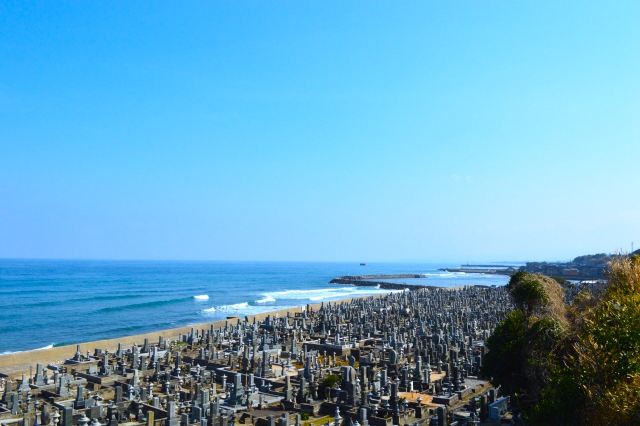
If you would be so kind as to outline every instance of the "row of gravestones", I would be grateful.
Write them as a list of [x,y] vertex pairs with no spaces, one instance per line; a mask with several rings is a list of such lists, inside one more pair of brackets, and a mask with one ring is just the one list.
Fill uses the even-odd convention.
[[[291,346],[291,354],[297,351],[297,342],[318,337],[323,330],[336,343],[353,341],[365,337],[370,340],[372,330],[381,347],[367,354],[367,360],[380,371],[381,380],[372,379],[373,371],[362,375],[362,384],[354,383],[353,376],[355,358],[348,358],[349,367],[343,373],[342,388],[338,398],[347,405],[361,404],[366,398],[362,397],[363,390],[369,389],[373,394],[396,392],[398,384],[390,384],[385,377],[392,372],[399,374],[400,388],[409,388],[416,383],[429,383],[432,366],[446,374],[436,391],[458,391],[467,376],[476,370],[483,353],[482,341],[488,337],[490,330],[512,306],[504,290],[479,288],[460,291],[422,290],[377,298],[363,299],[350,303],[323,304],[320,310],[306,311],[301,315],[276,318],[267,317],[263,322],[239,321],[235,326],[228,323],[222,328],[199,332],[195,330],[181,338],[192,347],[204,343],[219,356],[220,350],[231,352],[231,348],[245,348],[245,354],[260,341],[262,356],[258,365],[257,378],[272,375],[271,362],[267,362],[267,348],[284,343]],[[167,358],[158,356],[159,351],[170,346],[161,339],[156,347],[145,341],[142,349],[135,346],[129,351],[124,351],[121,346],[111,358],[128,356],[131,362],[126,370],[111,369],[109,354],[104,351],[100,370],[90,366],[89,374],[108,375],[115,371],[124,374],[133,369],[135,376],[145,360],[151,359],[156,363],[154,369],[158,372]],[[300,402],[309,402],[309,389],[328,367],[326,352],[323,363],[319,362],[318,352],[305,352],[297,354],[296,359],[305,364],[296,390],[296,399]],[[234,377],[227,400],[232,406],[245,406],[251,395]],[[55,373],[56,394],[69,397],[73,380],[72,375]],[[20,401],[19,393],[26,390],[24,377],[14,397],[9,383],[3,395],[3,403],[15,408]],[[39,364],[32,382],[36,386],[45,385],[49,380]],[[127,397],[131,399],[150,396],[135,385],[127,387]],[[75,358],[76,362],[95,361],[78,348]],[[174,368],[180,377],[182,367],[179,354]],[[251,386],[252,391],[262,388]],[[207,356],[201,347],[200,354]]]

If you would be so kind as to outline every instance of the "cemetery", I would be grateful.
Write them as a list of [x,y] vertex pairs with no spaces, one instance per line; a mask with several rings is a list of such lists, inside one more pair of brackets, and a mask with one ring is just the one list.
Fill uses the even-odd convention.
[[514,307],[504,287],[469,286],[453,289],[422,287],[387,295],[305,306],[299,309],[244,318],[230,317],[225,321],[194,327],[171,338],[161,335],[131,343],[127,337],[114,346],[90,344],[77,345],[73,354],[58,362],[37,362],[24,373],[0,363],[0,424],[10,426],[112,426],[125,425],[168,426],[234,426],[238,425],[273,426],[395,426],[413,425],[436,426],[507,424],[514,422],[508,400],[482,376],[480,369],[486,352],[485,343],[494,328]]

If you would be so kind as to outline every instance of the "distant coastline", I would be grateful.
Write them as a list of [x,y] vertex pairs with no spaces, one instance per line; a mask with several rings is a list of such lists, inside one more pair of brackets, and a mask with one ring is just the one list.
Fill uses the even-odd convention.
[[441,268],[438,270],[455,273],[485,274],[502,275],[512,275],[517,272],[522,271],[530,273],[538,273],[552,277],[560,277],[569,280],[578,281],[601,280],[607,280],[606,270],[608,263],[617,258],[636,255],[640,255],[640,250],[637,250],[629,254],[612,254],[602,253],[590,255],[581,255],[568,262],[527,262],[523,265],[519,266],[499,265],[476,265],[464,264],[457,268],[451,267]]

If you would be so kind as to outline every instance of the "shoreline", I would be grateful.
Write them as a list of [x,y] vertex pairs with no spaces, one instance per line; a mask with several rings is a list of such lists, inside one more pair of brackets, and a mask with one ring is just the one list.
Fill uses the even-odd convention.
[[[139,334],[79,343],[49,348],[32,349],[8,354],[0,355],[0,376],[18,377],[22,374],[29,374],[31,368],[35,367],[36,363],[41,363],[45,366],[52,364],[60,364],[75,355],[77,346],[80,345],[83,352],[89,350],[92,354],[96,348],[113,352],[117,350],[119,342],[124,347],[143,343],[145,338],[152,344],[156,343],[160,337],[166,340],[176,340],[180,334],[188,334],[193,329],[204,329],[224,327],[227,322],[234,322],[245,319],[250,322],[254,319],[261,320],[270,315],[286,316],[287,313],[294,314],[308,309],[317,310],[325,303],[348,303],[354,299],[386,297],[395,292],[391,291],[389,293],[361,296],[325,302],[316,303],[273,311],[250,315],[230,315],[225,319]],[[426,286],[418,289],[433,288],[448,290],[458,290],[467,286],[440,287],[436,286]]]
[[[246,318],[252,321],[254,317],[259,321],[270,315],[286,315],[288,311],[292,314],[302,311],[307,306],[299,306],[282,310],[266,312],[258,314],[242,316],[238,315],[230,315],[225,319],[168,329],[154,331],[146,333],[101,340],[77,343],[49,348],[27,350],[4,355],[0,355],[0,373],[11,375],[19,373],[11,371],[23,366],[29,371],[28,366],[33,366],[37,363],[42,363],[43,365],[63,363],[66,359],[73,357],[76,352],[77,345],[80,345],[83,352],[89,350],[92,354],[96,348],[114,352],[120,343],[125,347],[143,343],[146,338],[149,342],[155,344],[161,336],[166,340],[176,340],[180,334],[187,334],[193,329],[207,329],[211,327],[217,328],[224,327],[227,322],[232,322]],[[317,304],[319,309],[321,304]],[[342,302],[342,300],[333,302]]]

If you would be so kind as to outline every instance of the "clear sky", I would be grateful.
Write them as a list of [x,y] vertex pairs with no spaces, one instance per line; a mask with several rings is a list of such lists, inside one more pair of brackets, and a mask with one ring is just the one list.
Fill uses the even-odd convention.
[[232,1],[169,2],[3,1],[0,5],[0,257],[22,258],[401,261],[564,260],[582,254],[640,247],[640,2],[504,1]]

